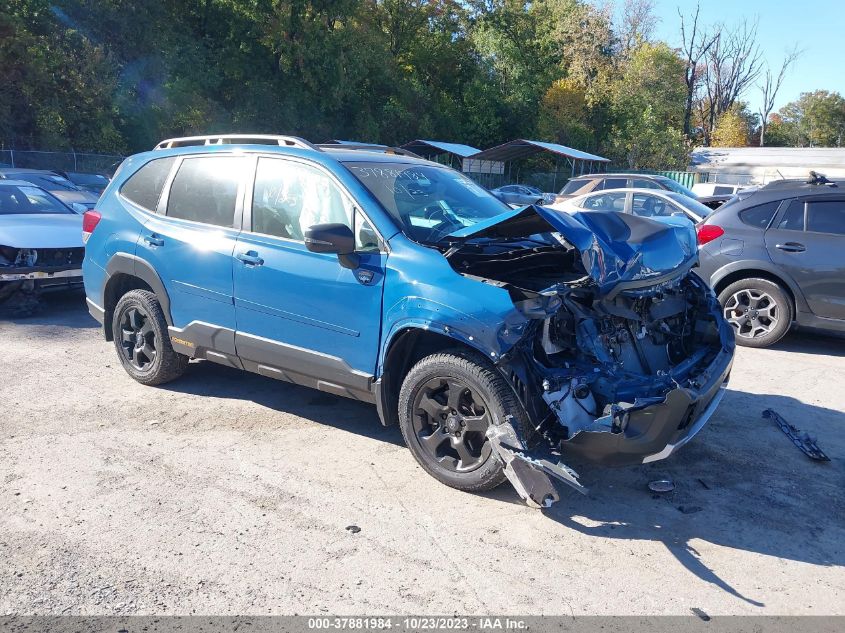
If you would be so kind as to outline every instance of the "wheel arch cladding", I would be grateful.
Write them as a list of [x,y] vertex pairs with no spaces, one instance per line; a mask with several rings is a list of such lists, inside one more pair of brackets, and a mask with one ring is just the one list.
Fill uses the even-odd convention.
[[[730,285],[735,282],[745,279],[760,278],[771,282],[779,286],[784,289],[788,296],[792,305],[794,314],[798,308],[798,303],[796,293],[792,286],[792,284],[776,273],[762,268],[742,268],[728,273],[723,276],[714,284],[713,289],[717,296]],[[803,297],[801,297],[801,302],[803,306]]]
[[143,259],[124,253],[118,253],[111,258],[106,266],[107,276],[103,296],[105,314],[104,329],[107,340],[112,340],[113,334],[111,330],[111,318],[115,307],[122,296],[131,290],[140,289],[153,292],[161,305],[164,316],[168,325],[173,325],[170,313],[169,297],[159,276],[153,267]]
[[382,425],[390,425],[398,423],[398,398],[403,380],[412,367],[424,357],[448,350],[464,349],[469,352],[485,354],[477,345],[471,345],[469,341],[451,336],[442,330],[420,325],[404,327],[394,333],[389,342],[381,368],[380,376],[377,382],[377,404]]

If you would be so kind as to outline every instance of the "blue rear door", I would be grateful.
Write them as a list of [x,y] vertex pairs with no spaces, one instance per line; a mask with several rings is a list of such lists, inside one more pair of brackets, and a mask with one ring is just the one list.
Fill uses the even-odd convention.
[[228,336],[218,337],[219,344],[208,344],[223,352],[234,354],[233,344],[235,325],[232,273],[234,247],[239,234],[247,172],[251,162],[248,157],[217,154],[182,158],[159,202],[159,213],[149,217],[139,238],[135,255],[149,262],[158,273],[169,296],[171,314],[174,327],[181,329],[192,324],[204,324],[230,331]]
[[[372,228],[351,197],[329,173],[311,163],[287,158],[261,157],[257,159],[254,186],[247,192],[244,230],[238,238],[234,252],[234,291],[237,322],[236,346],[238,354],[246,369],[366,400],[377,360],[381,326],[381,308],[386,252]],[[341,266],[336,255],[312,253],[304,246],[303,231],[311,225],[330,222],[346,223],[355,231],[360,260],[359,268],[352,270]]]

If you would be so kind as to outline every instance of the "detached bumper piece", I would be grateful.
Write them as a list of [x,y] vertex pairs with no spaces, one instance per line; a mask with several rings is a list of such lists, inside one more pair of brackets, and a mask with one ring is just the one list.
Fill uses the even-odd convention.
[[514,427],[512,416],[507,416],[503,422],[489,426],[487,433],[493,452],[503,465],[506,476],[522,499],[532,508],[547,508],[559,500],[559,495],[549,477],[553,477],[586,495],[589,490],[579,483],[577,473],[561,462],[554,463],[543,457],[535,457],[528,454]]

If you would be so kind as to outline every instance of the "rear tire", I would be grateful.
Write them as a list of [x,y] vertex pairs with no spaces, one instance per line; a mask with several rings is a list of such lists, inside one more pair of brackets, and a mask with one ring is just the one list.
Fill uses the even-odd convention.
[[505,480],[503,467],[494,454],[485,433],[491,422],[511,414],[522,429],[528,428],[526,415],[509,385],[484,357],[476,353],[463,350],[452,350],[425,357],[413,366],[403,381],[399,396],[399,425],[405,441],[416,460],[427,473],[448,486],[464,491],[479,492],[493,489]]
[[146,385],[158,385],[174,380],[183,374],[188,364],[189,358],[174,351],[170,342],[166,322],[162,308],[154,293],[143,290],[132,290],[124,295],[117,303],[113,314],[112,327],[116,351],[126,372],[137,381]]
[[735,331],[737,344],[755,348],[763,348],[774,344],[786,335],[790,328],[793,318],[793,308],[790,296],[779,284],[760,278],[747,278],[735,282],[726,287],[719,295],[719,302],[723,307],[724,315]]

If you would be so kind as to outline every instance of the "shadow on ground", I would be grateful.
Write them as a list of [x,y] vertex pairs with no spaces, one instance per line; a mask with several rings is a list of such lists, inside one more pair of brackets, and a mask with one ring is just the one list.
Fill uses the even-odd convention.
[[[546,512],[548,517],[580,533],[599,538],[660,542],[691,574],[755,606],[765,606],[752,596],[742,594],[707,565],[707,556],[699,551],[713,546],[747,551],[823,566],[845,566],[842,542],[845,519],[843,489],[844,480],[840,438],[845,431],[845,413],[807,404],[790,397],[729,392],[717,415],[695,440],[667,461],[620,470],[579,469],[592,491],[587,499],[574,492],[564,492],[561,501]],[[764,408],[774,408],[799,428],[808,419],[822,420],[828,432],[817,440],[833,461],[818,463],[806,457],[772,422],[759,416]],[[648,482],[667,476],[675,482],[674,492],[656,495],[648,489]]]
[[87,311],[84,292],[80,289],[52,292],[44,295],[39,299],[37,307],[31,312],[24,314],[18,314],[13,306],[5,305],[0,305],[0,323],[9,322],[25,325],[52,326],[58,326],[74,328],[98,328],[99,324]]
[[[550,519],[592,538],[661,543],[691,574],[750,604],[765,607],[755,596],[742,593],[707,564],[707,550],[716,547],[752,552],[822,566],[844,566],[845,474],[842,457],[845,446],[845,414],[782,395],[730,391],[714,417],[697,438],[665,462],[621,469],[577,468],[591,491],[587,498],[561,486],[561,502],[543,513]],[[299,417],[395,445],[404,444],[398,428],[381,426],[375,407],[206,362],[194,362],[181,380],[161,388],[180,393],[246,400]],[[96,327],[79,294],[71,293],[50,297],[50,309],[20,322],[81,328]],[[772,408],[793,424],[818,436],[818,444],[832,458],[830,463],[817,463],[804,456],[772,422],[760,416],[763,409]],[[775,349],[807,354],[845,355],[841,341],[797,332],[780,343]],[[502,503],[522,504],[512,488],[506,485],[484,495]],[[653,494],[647,482],[666,476],[676,483],[673,493]]]
[[405,446],[398,426],[385,427],[381,424],[374,405],[355,401],[294,384],[280,381],[205,361],[193,361],[184,376],[177,381],[158,387],[165,390],[186,394],[245,400],[318,423],[392,444]]

